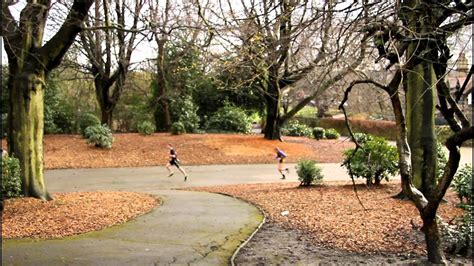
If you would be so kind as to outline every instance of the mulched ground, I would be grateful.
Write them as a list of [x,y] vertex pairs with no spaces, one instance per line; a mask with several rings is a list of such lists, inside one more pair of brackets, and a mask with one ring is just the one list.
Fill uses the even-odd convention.
[[[44,161],[46,169],[75,168],[128,167],[156,166],[166,164],[169,151],[166,144],[171,143],[175,146],[181,162],[186,165],[229,164],[245,164],[274,163],[275,153],[273,149],[277,146],[285,151],[289,157],[287,162],[295,162],[302,158],[313,159],[320,163],[333,162],[343,162],[342,151],[353,146],[352,142],[343,140],[325,140],[317,141],[313,139],[293,137],[284,137],[285,142],[265,140],[261,135],[200,134],[172,135],[165,133],[158,133],[147,136],[131,133],[129,134],[114,134],[114,141],[112,149],[108,150],[98,149],[91,145],[87,145],[85,140],[79,135],[46,135],[44,139]],[[4,148],[7,142],[3,141]]]
[[44,239],[59,238],[103,229],[115,225],[124,223],[127,221],[150,211],[160,203],[160,200],[153,196],[141,193],[131,192],[99,191],[92,192],[53,193],[54,200],[48,201],[43,201],[32,198],[26,198],[10,199],[5,201],[5,207],[2,216],[2,238],[37,238]]
[[[193,188],[195,190],[221,193],[234,196],[252,203],[264,210],[268,216],[270,223],[275,223],[286,228],[308,232],[316,244],[323,247],[349,251],[358,253],[373,254],[382,253],[425,254],[425,249],[423,236],[419,229],[422,223],[417,211],[413,204],[409,201],[393,199],[392,196],[397,194],[400,190],[400,183],[385,184],[378,188],[368,188],[364,185],[358,185],[358,194],[367,211],[359,203],[351,185],[344,185],[340,183],[332,182],[327,184],[305,188],[300,188],[298,183],[255,184]],[[447,197],[448,203],[442,205],[438,213],[445,221],[450,221],[456,217],[461,216],[463,211],[455,206],[457,202],[455,194],[450,193]],[[288,215],[281,214],[289,211]]]

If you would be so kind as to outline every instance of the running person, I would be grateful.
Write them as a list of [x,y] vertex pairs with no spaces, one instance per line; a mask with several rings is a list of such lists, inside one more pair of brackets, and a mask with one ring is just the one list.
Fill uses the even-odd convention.
[[278,171],[281,173],[282,177],[281,179],[285,179],[286,177],[282,170],[285,170],[288,174],[289,172],[289,168],[285,168],[285,164],[284,163],[285,159],[287,156],[284,152],[277,147],[275,148],[276,154],[276,158],[274,159],[278,159]]
[[184,181],[188,180],[187,179],[187,175],[185,171],[180,165],[180,163],[177,157],[177,154],[175,150],[171,144],[168,144],[168,147],[170,151],[169,158],[170,159],[168,163],[167,162],[166,167],[169,173],[168,177],[170,177],[175,174],[174,173],[171,169],[171,166],[176,166],[180,172],[184,175]]

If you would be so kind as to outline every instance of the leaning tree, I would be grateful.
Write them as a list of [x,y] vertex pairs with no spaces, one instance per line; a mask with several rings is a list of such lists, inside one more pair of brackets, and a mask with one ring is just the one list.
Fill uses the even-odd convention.
[[[433,263],[445,263],[436,216],[438,208],[458,168],[460,159],[460,146],[466,141],[474,138],[474,128],[461,110],[444,79],[449,71],[448,60],[451,56],[448,39],[462,28],[473,23],[473,5],[471,1],[448,1],[407,0],[390,2],[390,6],[384,16],[379,13],[366,30],[372,37],[380,59],[384,59],[387,65],[386,70],[393,69],[393,77],[389,84],[383,84],[369,79],[354,81],[346,91],[344,101],[339,107],[344,110],[344,105],[351,90],[357,84],[370,84],[387,92],[390,98],[397,125],[397,144],[403,192],[413,201],[419,212],[423,222],[422,230],[425,235],[429,261]],[[452,132],[445,144],[450,153],[441,179],[437,181],[436,174],[437,167],[435,127],[435,115],[436,107],[448,122]],[[373,4],[370,9],[380,9],[379,4]],[[406,97],[401,97],[402,90]]]
[[81,31],[83,22],[94,0],[76,0],[69,9],[69,13],[59,29],[48,41],[44,41],[45,28],[53,4],[50,0],[28,1],[19,14],[19,20],[15,20],[15,13],[10,10],[10,1],[2,0],[2,8],[1,35],[5,41],[5,48],[8,58],[8,80],[7,84],[9,93],[8,140],[9,153],[13,154],[19,158],[22,176],[23,191],[25,196],[29,196],[47,200],[52,199],[45,186],[43,171],[43,144],[44,112],[44,99],[45,79],[50,72],[59,65],[64,55],[73,42],[77,34]]

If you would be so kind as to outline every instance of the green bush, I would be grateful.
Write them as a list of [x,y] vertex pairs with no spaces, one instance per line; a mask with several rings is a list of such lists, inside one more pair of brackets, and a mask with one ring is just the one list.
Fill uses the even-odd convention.
[[321,183],[324,177],[322,173],[321,172],[321,167],[317,166],[314,160],[302,160],[300,161],[299,161],[296,167],[297,169],[298,178],[301,183],[299,184],[302,186],[308,186],[314,183]]
[[85,133],[86,133],[86,128],[90,127],[91,126],[96,126],[101,124],[101,123],[98,117],[91,113],[83,113],[79,118],[79,125],[80,133],[85,137],[87,137]]
[[334,128],[330,128],[325,131],[325,135],[327,139],[338,139],[340,137],[340,133],[335,129]]
[[155,131],[155,127],[151,122],[147,121],[142,121],[144,122],[139,123],[137,127],[138,132],[141,134],[146,135],[150,135]]
[[302,124],[296,120],[290,120],[282,129],[281,133],[283,134],[281,135],[292,136],[303,136],[310,137],[312,134],[312,129],[307,126],[303,124]]
[[455,191],[456,192],[461,203],[463,203],[463,199],[466,199],[466,203],[471,203],[472,189],[473,170],[471,164],[465,164],[462,168],[458,169],[458,170],[454,177],[452,184],[452,186]]
[[199,128],[200,119],[197,114],[198,108],[194,103],[190,96],[184,96],[179,98],[172,101],[171,104],[171,110],[170,110],[173,121],[181,122],[183,125],[187,133],[195,133]]
[[74,109],[70,102],[63,99],[60,95],[60,85],[57,73],[52,73],[48,78],[46,82],[44,100],[44,131],[46,134],[57,133],[72,133],[77,131],[75,119],[75,114]]
[[230,105],[226,105],[213,114],[209,119],[207,123],[207,129],[224,131],[228,131],[249,134],[247,133],[251,133],[252,127],[252,122],[248,115],[246,114],[244,110],[238,107]]
[[320,127],[317,127],[313,128],[313,137],[317,140],[324,139],[325,137],[325,129]]
[[444,250],[450,254],[460,254],[468,256],[472,256],[472,206],[468,205],[463,206],[466,210],[463,216],[456,219],[454,223],[449,224],[441,221],[440,226],[443,243]]
[[437,174],[437,180],[439,181],[442,177],[444,173],[444,168],[446,165],[448,160],[447,158],[447,154],[443,148],[443,146],[438,140],[437,145]]
[[363,133],[357,132],[359,133],[354,133],[354,137],[357,142],[358,143],[360,144],[358,145],[362,145],[364,144],[368,141],[372,139],[371,135]]
[[108,149],[112,148],[113,138],[111,129],[105,124],[103,125],[98,124],[100,125],[95,125],[87,127],[85,130],[85,135],[88,144],[93,144],[96,146],[95,147]]
[[[384,179],[388,181],[389,177],[398,173],[398,155],[396,147],[391,146],[384,138],[370,136],[370,139],[358,149],[351,159],[350,163],[351,165],[352,174],[358,178],[359,177],[366,178],[367,185],[380,184],[381,180]],[[349,149],[344,152],[345,157],[345,161],[347,161],[354,151],[354,149]],[[348,162],[343,165],[346,167],[349,174]]]
[[449,126],[437,126],[436,125],[435,130],[436,137],[438,141],[439,142],[444,145],[446,142],[446,141],[453,133]]
[[5,198],[12,198],[21,196],[22,191],[21,176],[19,160],[17,158],[6,155],[2,157],[2,197]]
[[171,134],[176,135],[186,134],[186,130],[184,124],[180,122],[173,122],[171,126]]

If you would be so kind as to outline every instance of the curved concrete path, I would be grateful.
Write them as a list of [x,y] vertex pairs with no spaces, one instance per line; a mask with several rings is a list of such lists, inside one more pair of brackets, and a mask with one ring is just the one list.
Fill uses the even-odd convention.
[[[190,264],[203,265],[227,265],[232,254],[241,242],[253,232],[263,218],[261,214],[254,206],[232,198],[216,194],[173,190],[173,188],[250,183],[283,182],[296,182],[297,178],[293,164],[287,164],[292,171],[284,181],[280,180],[274,163],[260,165],[218,165],[185,167],[190,177],[185,183],[181,174],[177,170],[173,177],[168,177],[164,167],[50,170],[45,173],[46,183],[50,192],[92,191],[97,190],[118,190],[147,192],[163,198],[163,205],[151,212],[120,226],[116,226],[100,231],[63,239],[34,241],[28,240],[3,240],[2,265],[167,265],[171,264],[184,265]],[[344,169],[338,164],[320,164],[326,181],[342,181],[351,182]],[[472,159],[472,154],[469,149],[470,158],[463,156],[465,163]]]
[[113,190],[142,191],[162,197],[163,204],[150,213],[146,214],[124,224],[99,231],[57,240],[3,240],[2,265],[167,265],[172,264],[183,265],[227,265],[234,251],[259,225],[263,217],[256,207],[233,198],[211,193],[172,190],[168,188],[189,186],[201,184],[192,179],[203,179],[208,169],[190,169],[190,179],[186,184],[178,173],[168,178],[163,167],[144,168],[55,170],[46,171],[46,181],[50,192]]
[[222,265],[228,264],[230,258],[238,245],[250,235],[255,229],[262,217],[256,208],[232,198],[209,193],[189,192],[168,190],[155,192],[163,198],[163,205],[149,214],[144,215],[125,224],[98,231],[64,239],[36,241],[20,240],[4,241],[3,260],[3,265],[167,265],[171,264]]

